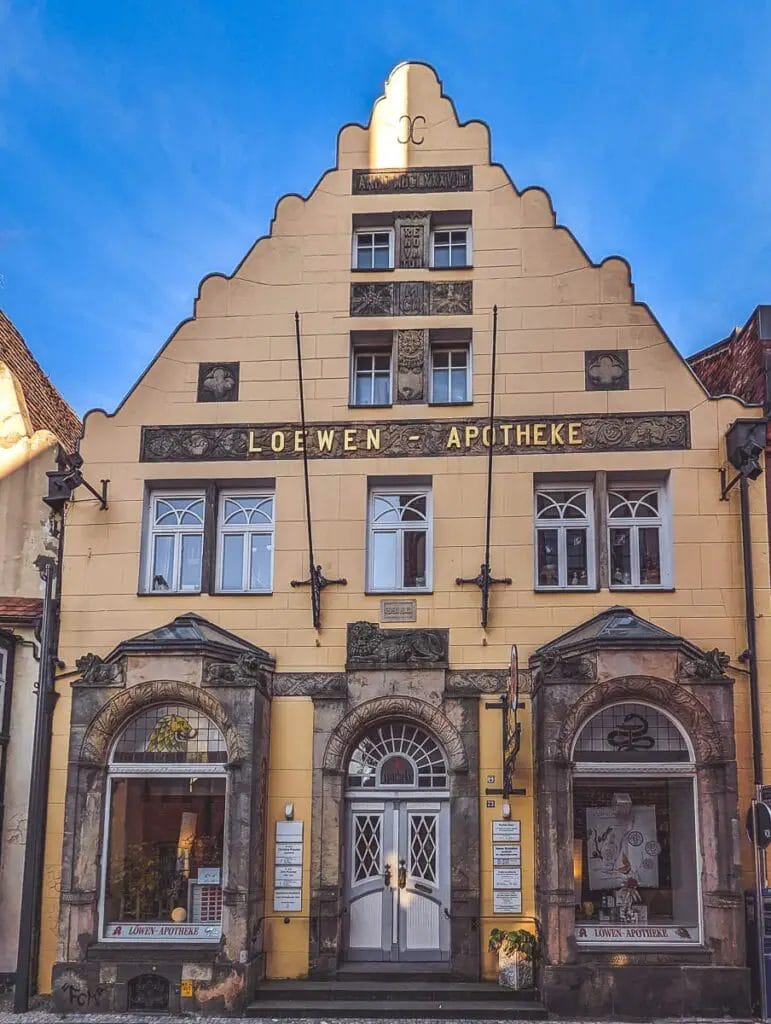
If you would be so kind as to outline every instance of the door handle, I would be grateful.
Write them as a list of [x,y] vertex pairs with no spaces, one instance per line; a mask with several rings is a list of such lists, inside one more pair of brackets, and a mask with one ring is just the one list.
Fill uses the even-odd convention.
[[404,858],[399,861],[398,874],[398,885],[400,889],[404,889],[406,885],[407,874],[406,861]]
[[389,888],[391,885],[391,866],[387,863],[384,870],[384,887]]

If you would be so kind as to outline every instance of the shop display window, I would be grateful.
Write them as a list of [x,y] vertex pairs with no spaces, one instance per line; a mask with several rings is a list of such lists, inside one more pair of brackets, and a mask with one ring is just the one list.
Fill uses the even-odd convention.
[[698,942],[700,937],[697,832],[694,771],[689,746],[676,724],[660,711],[644,705],[628,703],[606,708],[586,724],[574,746],[573,813],[573,868],[576,910],[575,938],[579,944],[623,945],[628,944],[661,945]]
[[102,938],[111,941],[151,941],[218,940],[221,932],[226,794],[225,766],[226,752],[223,736],[209,719],[185,705],[169,704],[152,707],[129,722],[115,744],[109,766],[102,908]]

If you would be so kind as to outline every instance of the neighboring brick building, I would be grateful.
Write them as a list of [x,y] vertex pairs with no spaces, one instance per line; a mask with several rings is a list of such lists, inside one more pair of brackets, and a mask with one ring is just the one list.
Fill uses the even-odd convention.
[[43,586],[35,561],[41,554],[56,558],[60,541],[49,528],[49,511],[41,500],[47,489],[46,472],[56,469],[59,445],[72,452],[83,430],[80,420],[51,383],[10,320],[0,310],[0,921],[0,981],[12,981],[16,973],[20,902],[26,843],[30,772],[39,662],[37,633],[43,608]]
[[[712,397],[733,395],[748,403],[762,405],[767,416],[771,413],[771,305],[758,305],[742,328],[736,327],[728,337],[690,356],[687,361]],[[768,501],[771,506],[771,431],[767,426],[765,479]],[[771,539],[771,517],[769,517],[769,536]]]

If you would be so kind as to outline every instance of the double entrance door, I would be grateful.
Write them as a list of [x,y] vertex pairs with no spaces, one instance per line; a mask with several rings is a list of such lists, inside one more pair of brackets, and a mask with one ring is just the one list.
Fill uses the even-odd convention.
[[350,961],[440,961],[450,959],[449,804],[445,801],[414,798],[353,799],[347,805],[345,851],[346,905],[343,919],[346,954]]

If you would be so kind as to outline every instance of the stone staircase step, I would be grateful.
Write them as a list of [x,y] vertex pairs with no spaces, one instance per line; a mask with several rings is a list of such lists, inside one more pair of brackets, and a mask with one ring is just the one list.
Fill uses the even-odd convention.
[[[260,1000],[251,1003],[246,1010],[247,1016],[263,1018],[289,1018],[328,1021],[334,1019],[383,1020],[404,1019],[419,1020],[544,1020],[549,1015],[539,1002],[509,999],[504,1002],[484,1000],[464,1000],[441,1002],[403,998],[397,1000],[389,997],[380,1000],[364,999]],[[407,994],[402,990],[403,997]]]

